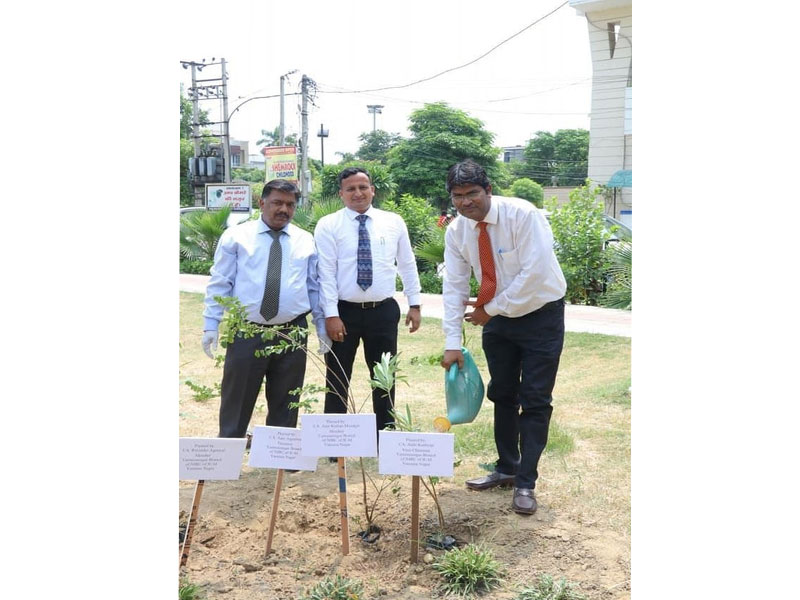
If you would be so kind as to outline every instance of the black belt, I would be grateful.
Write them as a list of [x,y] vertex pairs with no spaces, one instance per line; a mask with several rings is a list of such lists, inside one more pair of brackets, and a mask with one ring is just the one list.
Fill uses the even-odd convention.
[[249,323],[263,328],[272,327],[281,328],[285,328],[290,326],[298,322],[298,321],[305,320],[305,318],[310,312],[309,310],[288,322],[279,324],[266,324],[258,323],[251,321],[246,321]]
[[392,297],[382,300],[378,301],[362,302],[351,302],[343,300],[339,300],[339,303],[348,306],[355,307],[363,309],[369,309],[377,307],[386,303],[393,299]]

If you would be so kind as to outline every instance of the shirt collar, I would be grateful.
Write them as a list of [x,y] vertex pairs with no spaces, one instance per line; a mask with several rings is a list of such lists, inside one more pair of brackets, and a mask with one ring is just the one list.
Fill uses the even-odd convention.
[[351,221],[355,221],[357,216],[360,214],[364,214],[368,216],[372,217],[373,206],[371,203],[369,207],[364,213],[359,213],[353,210],[348,207],[344,207],[345,214]]
[[[264,222],[262,218],[258,218],[258,233],[266,233],[272,229]],[[284,227],[280,230],[290,236],[290,228],[291,222]]]

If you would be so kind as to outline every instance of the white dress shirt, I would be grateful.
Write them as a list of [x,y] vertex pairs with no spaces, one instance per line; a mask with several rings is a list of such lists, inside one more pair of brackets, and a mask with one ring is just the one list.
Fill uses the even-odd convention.
[[[530,202],[518,199],[492,197],[489,211],[483,219],[491,242],[497,282],[495,297],[483,306],[487,314],[516,318],[541,308],[544,304],[562,298],[566,291],[566,282],[554,252],[552,231],[543,213]],[[461,326],[466,308],[463,303],[469,299],[470,268],[474,272],[477,280],[481,282],[477,221],[460,215],[447,226],[445,237],[445,271],[443,287],[445,350],[461,349]]]
[[371,286],[364,291],[357,285],[358,213],[346,207],[320,219],[315,229],[314,235],[319,255],[319,275],[321,291],[321,301],[325,317],[339,316],[337,300],[353,302],[381,301],[394,295],[396,288],[396,277],[399,272],[409,305],[420,305],[420,282],[406,224],[399,215],[371,207],[364,213],[369,217],[365,224],[370,237],[373,276]]
[[318,333],[321,326],[324,333],[324,319],[319,302],[319,286],[317,274],[317,254],[313,237],[309,233],[290,223],[282,229],[283,233],[279,238],[282,252],[281,281],[278,314],[268,322],[261,316],[260,311],[266,283],[268,259],[273,238],[267,233],[270,229],[260,217],[226,229],[218,242],[205,299],[204,320],[204,330],[217,330],[223,315],[223,308],[213,297],[218,296],[239,298],[246,311],[248,320],[262,324],[280,324],[288,322],[310,310]]

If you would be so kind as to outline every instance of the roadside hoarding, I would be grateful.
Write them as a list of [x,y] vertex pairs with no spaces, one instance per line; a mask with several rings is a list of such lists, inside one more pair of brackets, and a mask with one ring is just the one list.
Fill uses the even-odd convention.
[[265,157],[265,181],[270,181],[274,179],[282,179],[287,180],[297,185],[298,181],[297,150],[295,146],[275,146],[262,148],[262,151]]
[[210,210],[222,208],[227,205],[231,206],[233,212],[249,212],[251,207],[251,187],[247,185],[215,184],[206,184],[205,188],[206,196],[206,207]]

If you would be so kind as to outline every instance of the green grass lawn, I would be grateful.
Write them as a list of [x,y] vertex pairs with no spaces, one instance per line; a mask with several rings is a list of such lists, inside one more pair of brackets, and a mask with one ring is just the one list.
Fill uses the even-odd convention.
[[[572,512],[580,520],[598,522],[625,535],[630,531],[630,382],[631,340],[623,337],[567,332],[555,390],[549,443],[541,462],[537,492],[548,494],[552,501]],[[444,382],[445,373],[436,359],[442,354],[443,338],[440,319],[423,318],[421,328],[411,335],[401,321],[398,343],[401,374],[407,378],[408,385],[399,382],[396,393],[397,408],[404,411],[406,404],[410,407],[415,421],[422,431],[433,431],[432,421],[437,416],[446,414]],[[214,389],[221,379],[222,369],[204,354],[202,346],[202,294],[180,293],[180,332],[179,403],[181,436],[216,436],[219,396],[199,401],[185,381]],[[455,471],[456,483],[480,473],[480,465],[496,460],[493,437],[491,402],[485,399],[482,408],[474,423],[454,426],[456,459],[461,462]],[[371,390],[363,354],[359,352],[354,368],[352,390],[361,412],[371,412]],[[489,373],[480,347],[480,329],[467,324],[466,345],[474,357],[486,384]],[[306,383],[324,384],[324,363],[318,354],[308,359]],[[264,424],[265,404],[263,397],[257,403],[252,425]],[[315,353],[317,346],[316,336],[312,332],[308,347]],[[320,395],[314,412],[321,412],[323,400]]]

